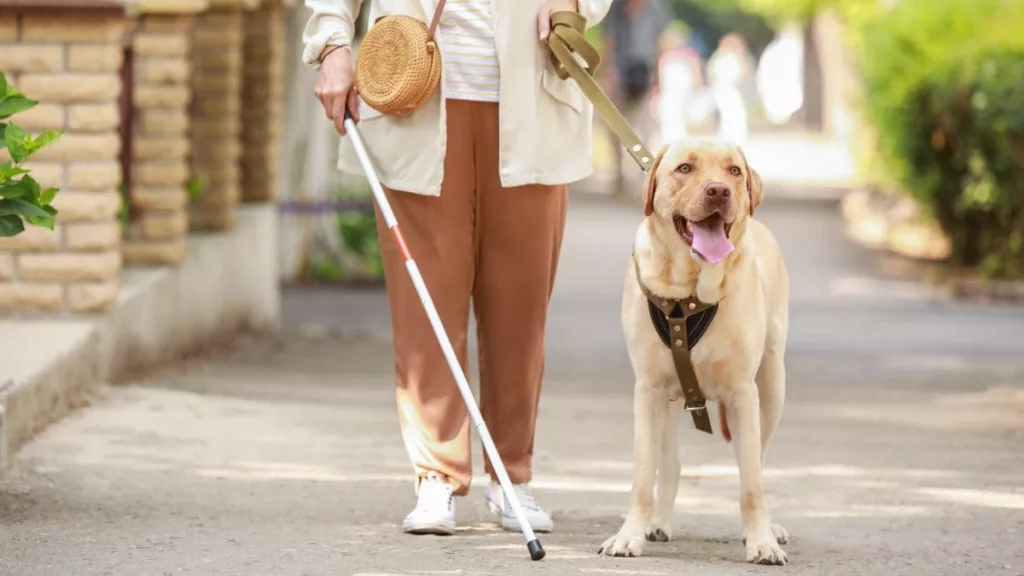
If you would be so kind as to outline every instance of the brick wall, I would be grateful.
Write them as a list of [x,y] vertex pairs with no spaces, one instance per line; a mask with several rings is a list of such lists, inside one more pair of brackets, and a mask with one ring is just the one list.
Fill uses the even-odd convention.
[[243,200],[249,202],[263,202],[273,200],[276,195],[276,183],[278,175],[279,144],[282,135],[281,124],[284,105],[285,10],[281,0],[264,0],[259,8],[247,13],[244,55],[244,80],[242,114],[243,128],[242,188]]
[[189,136],[192,68],[191,53],[194,15],[142,14],[133,43],[134,61],[134,119],[130,183],[132,209],[131,222],[126,228],[123,252],[127,264],[136,265],[175,265],[183,259],[187,248],[188,218],[187,208],[188,200],[187,185],[190,175],[190,155],[192,144]]
[[233,227],[236,219],[240,190],[242,65],[245,16],[243,8],[240,4],[217,6],[197,17],[194,35],[193,70],[192,84],[194,92],[191,115],[193,147],[192,154],[192,174],[199,177],[204,187],[200,195],[191,200],[189,217],[191,228],[199,230],[225,230]]
[[14,117],[13,121],[34,134],[50,128],[66,132],[57,143],[38,152],[27,165],[42,186],[57,186],[61,190],[52,204],[59,211],[54,232],[29,225],[24,233],[14,238],[0,239],[0,309],[82,312],[103,310],[117,299],[121,266],[119,212],[122,201],[117,188],[121,178],[118,98],[122,89],[119,72],[123,56],[122,40],[125,29],[124,17],[81,14],[63,16],[26,13],[15,17],[5,11],[0,16],[0,68],[17,88],[39,103],[38,107]]

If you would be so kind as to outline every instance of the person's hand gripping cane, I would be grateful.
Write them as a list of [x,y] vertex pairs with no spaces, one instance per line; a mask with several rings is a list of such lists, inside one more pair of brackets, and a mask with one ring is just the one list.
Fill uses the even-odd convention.
[[320,57],[321,65],[314,93],[323,106],[327,116],[333,123],[338,133],[343,136],[347,133],[344,124],[346,106],[354,122],[358,123],[358,94],[355,84],[354,64],[350,48],[346,46],[328,46],[322,53]]

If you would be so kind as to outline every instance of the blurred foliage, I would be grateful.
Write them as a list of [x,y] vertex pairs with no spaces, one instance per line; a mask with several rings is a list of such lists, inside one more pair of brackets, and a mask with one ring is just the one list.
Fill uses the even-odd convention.
[[330,216],[334,220],[333,233],[337,238],[339,246],[331,248],[332,242],[323,243],[309,254],[303,275],[307,279],[330,282],[367,281],[378,281],[383,279],[383,265],[380,245],[372,203],[372,193],[366,183],[344,182],[331,189],[330,200],[337,202],[352,202],[353,204]]
[[863,78],[863,112],[875,131],[878,157],[889,178],[919,201],[952,240],[951,265],[976,267],[988,277],[1019,277],[1024,275],[1024,201],[1024,3],[1014,0],[904,0],[887,12],[880,12],[865,22],[858,54]]
[[742,36],[755,56],[759,55],[774,37],[773,24],[761,14],[749,11],[739,5],[737,0],[671,0],[673,14],[688,26],[690,34],[696,35],[699,39],[698,50],[705,59],[713,52],[722,37],[732,31]]
[[189,180],[186,185],[187,194],[190,201],[196,201],[206,190],[206,184],[201,175],[195,173]]
[[777,26],[790,21],[805,23],[809,21],[819,12],[832,11],[844,19],[852,21],[861,21],[878,11],[879,0],[688,0],[701,5],[710,11],[727,12],[741,11],[759,16]]
[[130,191],[127,182],[121,181],[117,184],[118,193],[121,199],[121,203],[119,209],[117,218],[121,225],[126,227],[130,225],[131,215],[131,204]]
[[376,221],[373,213],[359,212],[348,212],[337,215],[337,225],[338,233],[344,246],[359,258],[360,265],[360,272],[364,275],[376,278],[383,277],[383,266],[379,239],[376,228]]

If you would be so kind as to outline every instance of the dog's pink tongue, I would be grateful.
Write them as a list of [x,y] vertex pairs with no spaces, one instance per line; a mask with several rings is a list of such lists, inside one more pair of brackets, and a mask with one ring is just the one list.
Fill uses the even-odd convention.
[[734,246],[727,237],[725,232],[724,221],[719,218],[715,218],[713,223],[692,223],[691,230],[693,237],[692,248],[710,263],[715,264],[721,261],[734,250]]

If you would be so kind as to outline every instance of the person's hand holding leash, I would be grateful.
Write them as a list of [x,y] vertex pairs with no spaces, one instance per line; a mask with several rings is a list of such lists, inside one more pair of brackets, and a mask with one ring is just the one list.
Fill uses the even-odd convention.
[[546,42],[551,32],[551,18],[552,14],[562,11],[567,11],[578,12],[578,0],[547,0],[542,6],[538,14],[538,29],[539,37],[542,42]]
[[355,76],[352,55],[349,47],[329,46],[321,56],[321,65],[315,90],[315,94],[322,104],[328,118],[332,120],[337,131],[343,137],[346,133],[344,123],[346,106],[351,114],[353,121],[358,123],[358,92],[354,85]]

